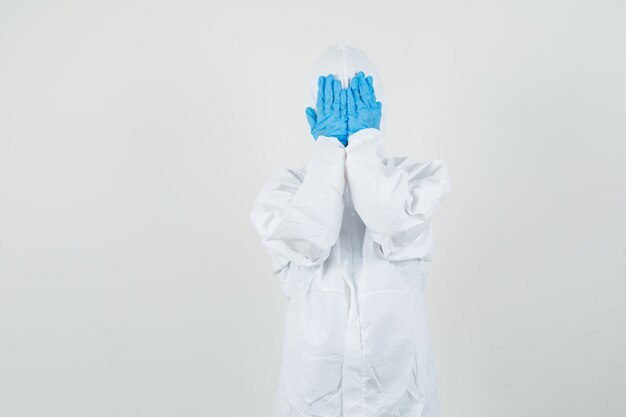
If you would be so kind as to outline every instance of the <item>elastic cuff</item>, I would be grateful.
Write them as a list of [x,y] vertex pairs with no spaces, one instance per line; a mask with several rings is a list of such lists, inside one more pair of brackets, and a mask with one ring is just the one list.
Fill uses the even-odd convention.
[[319,136],[314,146],[314,150],[305,170],[306,173],[305,182],[322,182],[335,188],[339,194],[343,194],[345,183],[345,179],[344,175],[346,154],[344,146],[336,138]]
[[373,153],[382,158],[383,154],[383,137],[381,132],[379,129],[371,128],[363,129],[349,136],[348,143],[346,150],[347,154],[354,156],[361,154]]
[[333,137],[330,137],[319,135],[316,141],[319,142],[321,141],[322,143],[327,144],[325,143],[331,144],[339,148],[345,148],[343,144],[337,138]]
[[346,147],[346,151],[349,152],[366,142],[375,140],[376,139],[382,137],[382,133],[379,129],[373,128],[367,128],[358,131],[348,137],[348,146]]

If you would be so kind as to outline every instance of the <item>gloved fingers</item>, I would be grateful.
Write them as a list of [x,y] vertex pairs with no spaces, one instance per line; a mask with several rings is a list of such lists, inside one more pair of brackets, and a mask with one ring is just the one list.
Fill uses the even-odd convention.
[[362,102],[367,106],[371,108],[375,107],[375,101],[372,101],[371,92],[366,80],[364,73],[362,71],[357,74],[359,92]]
[[354,76],[350,81],[349,86],[350,91],[351,89],[353,96],[354,101],[355,99],[355,104],[356,106],[356,102],[361,100],[360,93],[359,95],[358,80],[358,76]]
[[340,114],[341,110],[341,106],[340,97],[342,89],[341,87],[341,83],[339,80],[335,79],[333,81],[333,112],[339,114]]
[[355,78],[352,78],[349,83],[347,90],[347,95],[348,113],[349,117],[356,115],[356,109],[357,105],[356,103],[359,99],[358,92],[358,88],[355,90],[356,81]]
[[311,129],[312,130],[317,124],[317,115],[314,109],[310,107],[307,107],[305,111],[306,117]]
[[354,90],[352,87],[352,82],[349,87],[350,88],[346,89],[347,101],[347,111],[348,117],[355,117],[357,111],[354,94]]
[[380,128],[380,123],[382,112],[382,102],[376,102],[376,106],[378,110],[377,113],[378,113],[378,117],[376,119],[375,128],[378,129]]
[[316,107],[317,111],[323,111],[324,105],[324,89],[325,79],[327,79],[323,76],[320,76],[318,80],[318,87],[317,98]]
[[368,107],[366,100],[367,96],[363,93],[367,93],[365,89],[361,87],[361,84],[363,79],[362,72],[359,72],[351,81],[351,87],[353,94],[357,111],[362,108]]
[[348,94],[346,89],[342,89],[340,85],[341,91],[340,89],[339,102],[339,113],[341,118],[344,119],[347,117],[347,98]]
[[334,76],[330,73],[326,78],[324,84],[324,113],[328,114],[332,111],[333,95],[333,86]]
[[373,78],[370,74],[370,76],[366,77],[366,82],[371,100],[371,102],[373,106],[377,105],[375,91],[373,84]]

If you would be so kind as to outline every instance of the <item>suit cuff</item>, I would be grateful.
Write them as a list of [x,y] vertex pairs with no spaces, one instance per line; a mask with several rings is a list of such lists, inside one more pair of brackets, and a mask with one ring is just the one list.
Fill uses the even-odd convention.
[[365,128],[349,136],[346,151],[349,157],[352,158],[364,156],[369,154],[373,154],[381,158],[383,157],[383,138],[382,133],[379,129],[373,128]]
[[314,146],[313,154],[308,163],[306,169],[306,173],[305,182],[313,181],[322,182],[330,186],[336,190],[338,194],[342,195],[344,190],[345,182],[345,176],[344,176],[346,152],[343,144],[333,137],[319,136]]

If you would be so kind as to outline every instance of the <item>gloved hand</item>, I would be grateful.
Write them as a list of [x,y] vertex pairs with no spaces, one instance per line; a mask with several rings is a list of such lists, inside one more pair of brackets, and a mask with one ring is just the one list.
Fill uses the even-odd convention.
[[305,111],[312,135],[316,139],[320,136],[335,137],[345,146],[347,146],[348,128],[347,101],[347,90],[341,88],[341,82],[332,75],[325,76],[320,76],[318,82],[318,90],[316,107],[317,111],[308,106]]
[[348,135],[352,135],[360,130],[367,128],[374,128],[379,129],[382,112],[382,103],[376,101],[372,76],[365,77],[364,72],[360,72],[354,77],[353,77],[347,90],[348,122]]

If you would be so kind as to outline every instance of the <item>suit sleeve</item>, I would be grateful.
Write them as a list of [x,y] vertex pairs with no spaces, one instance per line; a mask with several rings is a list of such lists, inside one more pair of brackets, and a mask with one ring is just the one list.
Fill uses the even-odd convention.
[[365,224],[370,230],[374,239],[381,247],[384,257],[391,261],[399,261],[417,258],[430,261],[431,239],[430,218],[435,210],[451,192],[446,161],[440,160],[433,160],[425,162],[416,162],[408,158],[387,158],[383,156],[382,137],[380,130],[371,128],[359,131],[349,138],[346,161],[346,172],[355,208]]
[[345,148],[337,139],[320,136],[314,144],[314,150],[304,173],[300,170],[282,169],[275,172],[261,190],[256,199],[249,217],[253,225],[260,236],[262,244],[271,255],[274,272],[278,273],[291,262],[300,266],[311,266],[320,265],[328,256],[339,235],[343,213],[343,194],[345,186]]

